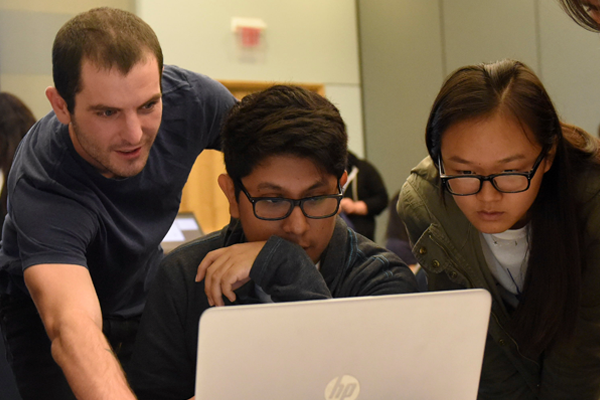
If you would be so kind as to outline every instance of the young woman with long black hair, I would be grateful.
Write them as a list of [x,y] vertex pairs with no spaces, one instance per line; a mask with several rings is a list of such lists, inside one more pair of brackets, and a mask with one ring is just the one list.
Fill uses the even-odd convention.
[[491,291],[493,302],[479,391],[479,399],[599,399],[600,391],[600,160],[597,140],[578,128],[562,124],[544,87],[532,71],[520,62],[505,60],[497,63],[468,66],[455,71],[445,82],[434,103],[426,129],[426,142],[429,156],[414,169],[402,189],[398,210],[407,227],[415,255],[427,274],[431,291],[479,287]]

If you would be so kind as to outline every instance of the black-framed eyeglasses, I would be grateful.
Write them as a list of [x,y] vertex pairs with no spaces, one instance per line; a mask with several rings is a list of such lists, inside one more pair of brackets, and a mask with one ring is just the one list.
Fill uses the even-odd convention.
[[259,219],[272,221],[285,219],[290,215],[295,207],[299,206],[304,215],[308,218],[317,219],[322,219],[331,217],[337,214],[341,200],[343,196],[341,187],[338,180],[338,194],[325,195],[308,197],[300,199],[291,199],[279,197],[252,197],[248,192],[240,180],[238,180],[239,186],[253,206],[254,215]]
[[531,181],[537,170],[541,162],[547,153],[544,148],[536,160],[532,169],[528,172],[510,172],[488,175],[489,176],[475,175],[445,175],[443,168],[441,154],[438,158],[438,167],[442,184],[452,195],[465,196],[477,194],[481,189],[485,181],[489,181],[497,191],[504,193],[518,193],[523,192],[529,189]]

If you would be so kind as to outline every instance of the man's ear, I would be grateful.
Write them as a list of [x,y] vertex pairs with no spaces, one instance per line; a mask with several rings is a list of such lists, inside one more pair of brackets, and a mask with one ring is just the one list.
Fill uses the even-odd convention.
[[348,178],[348,174],[347,171],[344,171],[343,175],[340,178],[339,182],[341,187],[343,188],[346,183]]
[[67,126],[71,121],[71,115],[67,107],[66,101],[64,100],[55,87],[48,87],[45,91],[46,96],[48,99],[59,121]]
[[239,218],[240,215],[239,210],[239,206],[238,202],[236,198],[235,187],[234,182],[228,174],[221,174],[218,178],[218,183],[221,189],[227,198],[229,203],[230,215],[235,218]]

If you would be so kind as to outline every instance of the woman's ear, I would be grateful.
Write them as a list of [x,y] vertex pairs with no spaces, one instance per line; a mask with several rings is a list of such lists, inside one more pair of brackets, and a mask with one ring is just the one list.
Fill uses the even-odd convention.
[[229,203],[230,215],[235,218],[239,218],[240,215],[239,210],[239,205],[236,197],[235,188],[234,182],[228,174],[221,174],[218,178],[218,183],[221,189],[227,198]]
[[59,121],[67,126],[71,121],[71,115],[68,109],[66,102],[58,92],[55,87],[48,87],[45,91],[46,96],[48,99]]
[[555,155],[556,155],[557,144],[556,143],[552,145],[552,146],[548,152],[547,152],[543,162],[544,162],[544,166],[543,170],[545,174],[551,167],[553,163]]

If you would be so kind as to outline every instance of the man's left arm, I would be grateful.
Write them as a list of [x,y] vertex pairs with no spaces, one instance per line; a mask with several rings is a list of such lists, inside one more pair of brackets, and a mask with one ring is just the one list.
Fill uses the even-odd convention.
[[231,302],[236,300],[235,290],[240,287],[251,279],[276,301],[286,301],[320,299],[332,297],[327,285],[312,260],[300,246],[273,235],[268,241],[239,243],[210,252],[199,265],[196,283],[204,279],[205,291],[210,305],[224,305],[223,296],[227,297]]
[[314,263],[301,246],[276,236],[272,236],[266,243],[256,259],[250,274],[251,279],[277,302],[324,299],[333,297],[326,282]]

